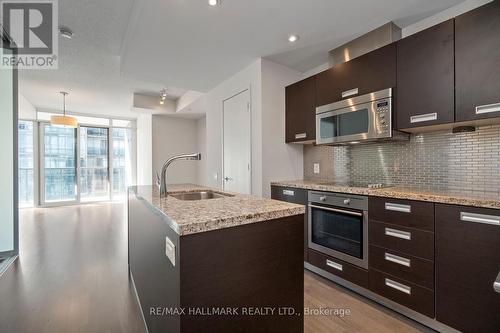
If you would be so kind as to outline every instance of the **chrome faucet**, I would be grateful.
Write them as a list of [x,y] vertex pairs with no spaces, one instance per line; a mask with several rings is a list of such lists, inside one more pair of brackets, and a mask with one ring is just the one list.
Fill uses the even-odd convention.
[[167,176],[166,172],[169,165],[173,162],[177,160],[201,160],[201,154],[199,153],[194,153],[192,154],[186,154],[174,156],[170,158],[164,163],[162,168],[161,171],[161,178],[157,171],[156,174],[156,183],[159,188],[160,196],[161,197],[166,197],[167,195],[167,187],[166,180]]

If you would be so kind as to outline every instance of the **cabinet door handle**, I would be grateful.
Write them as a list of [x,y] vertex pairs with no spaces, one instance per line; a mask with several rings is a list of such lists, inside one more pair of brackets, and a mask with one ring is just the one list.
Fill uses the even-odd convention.
[[338,270],[341,271],[343,270],[343,266],[342,265],[327,259],[326,261],[326,265]]
[[290,196],[294,196],[294,191],[292,190],[283,190],[283,195]]
[[411,240],[411,234],[412,233],[390,228],[385,227],[385,235],[389,236],[406,240]]
[[307,137],[307,133],[299,133],[295,134],[295,139],[302,139]]
[[392,280],[387,278],[385,278],[385,285],[389,287],[410,295],[411,295],[411,287]]
[[470,222],[481,223],[495,225],[500,226],[500,216],[489,215],[472,213],[464,212],[460,212],[460,219],[461,221]]
[[500,112],[500,103],[497,103],[493,104],[477,106],[475,108],[475,113],[478,114],[482,114],[496,112]]
[[358,88],[353,88],[355,89],[352,89],[345,91],[341,93],[342,97],[343,98],[344,98],[354,95],[358,94],[359,91]]
[[386,252],[384,256],[385,260],[388,261],[404,266],[409,267],[411,266],[411,259],[409,259],[395,255],[391,254]]
[[401,212],[407,213],[411,213],[411,206],[409,205],[398,204],[386,202],[385,205],[385,209],[387,210]]
[[500,293],[500,271],[496,279],[497,280],[493,283],[493,287],[495,291],[495,292]]
[[416,123],[428,121],[437,120],[438,116],[437,117],[437,113],[427,113],[429,114],[424,114],[412,116],[410,118],[410,123]]

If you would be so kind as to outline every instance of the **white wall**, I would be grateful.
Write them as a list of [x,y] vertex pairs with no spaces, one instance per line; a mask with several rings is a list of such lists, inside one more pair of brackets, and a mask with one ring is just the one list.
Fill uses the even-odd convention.
[[139,114],[137,118],[137,132],[136,136],[137,148],[137,185],[153,185],[152,164],[152,116],[149,114]]
[[[152,170],[153,176],[156,172],[160,173],[162,166],[167,159],[175,155],[191,153],[198,153],[198,123],[196,119],[186,119],[173,116],[153,115],[152,120]],[[171,184],[188,183],[197,183],[198,177],[198,173],[199,161],[175,161],[169,167],[167,173],[167,183]]]
[[0,210],[1,214],[0,223],[0,252],[10,251],[14,250],[14,165],[13,161],[14,147],[14,125],[13,78],[11,70],[0,70],[0,158]]
[[299,179],[303,178],[303,145],[285,144],[285,87],[290,84],[302,79],[302,73],[272,62],[267,60],[262,60],[262,172],[262,197],[270,197],[270,181],[282,180]]
[[28,120],[35,120],[37,119],[37,115],[36,108],[20,93],[18,93],[18,117],[19,119]]
[[197,122],[197,140],[198,152],[201,153],[202,157],[201,161],[198,161],[198,167],[197,184],[202,185],[208,185],[207,168],[207,152],[206,121],[206,117],[201,117]]
[[264,59],[258,59],[252,64],[219,85],[206,95],[207,106],[206,117],[206,145],[207,149],[206,172],[200,179],[206,179],[205,185],[222,188],[222,159],[223,151],[222,139],[223,127],[222,111],[223,101],[246,89],[250,89],[252,140],[252,195],[270,197],[270,182],[276,180],[303,178],[303,170],[302,146],[285,144],[284,134],[285,94],[285,86],[301,79],[302,73]]
[[213,187],[222,188],[222,162],[223,146],[222,137],[223,131],[222,127],[223,121],[222,114],[223,100],[227,99],[246,89],[250,89],[251,100],[252,132],[252,194],[261,195],[262,191],[262,187],[261,158],[262,154],[261,117],[261,60],[259,59],[244,69],[222,83],[207,93],[206,98],[207,109],[206,112],[206,143],[207,151],[206,155],[207,171],[207,185]]

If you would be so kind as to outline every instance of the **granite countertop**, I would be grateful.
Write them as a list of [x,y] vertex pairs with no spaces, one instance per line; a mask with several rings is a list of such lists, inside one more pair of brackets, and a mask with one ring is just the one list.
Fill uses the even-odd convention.
[[171,228],[180,235],[185,235],[231,227],[252,223],[266,221],[305,213],[305,206],[242,194],[223,192],[217,189],[191,184],[168,185],[168,194],[173,194],[185,192],[208,191],[231,195],[220,198],[193,201],[181,200],[171,196],[160,198],[158,188],[154,186],[138,186],[130,187],[129,191],[144,201],[154,210],[161,213]]
[[500,209],[500,192],[493,192],[458,190],[452,190],[425,188],[407,187],[389,187],[378,189],[372,189],[361,187],[353,187],[342,184],[327,181],[299,180],[292,180],[290,181],[276,181],[271,183],[271,185],[291,187],[312,190],[354,194],[392,198],[433,202],[487,208]]

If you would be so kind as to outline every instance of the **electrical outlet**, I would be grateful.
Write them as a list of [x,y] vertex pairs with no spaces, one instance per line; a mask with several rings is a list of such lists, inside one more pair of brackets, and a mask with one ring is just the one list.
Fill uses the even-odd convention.
[[318,163],[314,163],[313,165],[314,169],[314,173],[317,174],[321,173],[320,172],[320,164]]

